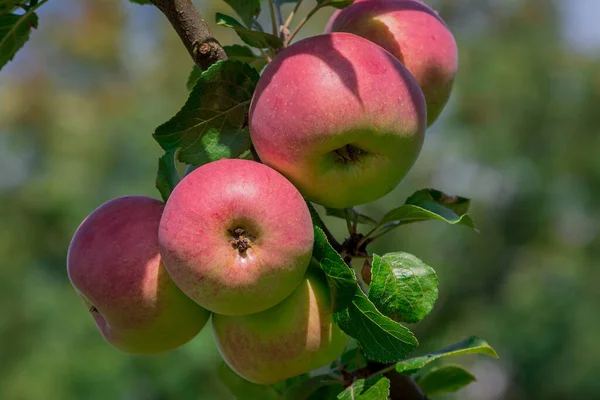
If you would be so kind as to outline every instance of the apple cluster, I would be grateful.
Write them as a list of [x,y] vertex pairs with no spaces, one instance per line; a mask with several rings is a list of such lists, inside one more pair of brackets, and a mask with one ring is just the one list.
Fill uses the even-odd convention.
[[360,0],[333,15],[325,33],[300,41],[282,50],[264,70],[252,99],[248,119],[252,142],[261,162],[238,159],[223,159],[194,168],[174,189],[166,203],[144,196],[119,197],[98,207],[80,224],[68,248],[67,267],[69,278],[86,305],[106,341],[125,352],[147,354],[163,352],[182,346],[198,334],[212,317],[212,328],[217,346],[227,364],[242,377],[255,383],[268,384],[310,371],[336,359],[344,349],[348,338],[333,321],[329,289],[324,274],[312,257],[314,230],[306,200],[337,209],[371,202],[390,192],[411,168],[419,154],[427,125],[435,120],[448,100],[457,66],[456,44],[446,25],[434,11],[417,0]]

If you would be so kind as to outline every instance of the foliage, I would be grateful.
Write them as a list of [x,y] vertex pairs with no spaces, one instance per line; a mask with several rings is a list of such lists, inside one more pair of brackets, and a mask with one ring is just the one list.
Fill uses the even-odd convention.
[[[406,187],[428,181],[428,176],[453,176],[449,183],[477,198],[478,227],[486,234],[472,237],[444,226],[431,227],[427,234],[419,225],[392,232],[373,244],[380,254],[399,247],[424,256],[437,268],[444,301],[426,321],[427,332],[417,330],[420,341],[428,348],[465,331],[485,332],[496,342],[502,341],[503,353],[519,371],[513,384],[527,396],[560,396],[566,389],[558,383],[560,376],[579,390],[583,399],[597,396],[589,373],[594,365],[593,358],[582,360],[575,356],[584,347],[594,354],[593,337],[597,330],[590,312],[594,297],[591,279],[598,246],[578,242],[587,223],[568,225],[592,208],[599,175],[593,157],[587,155],[599,123],[591,105],[599,98],[594,86],[598,63],[547,42],[548,38],[560,42],[551,28],[556,21],[539,6],[533,24],[526,10],[490,16],[498,23],[498,30],[464,40],[465,68],[453,112],[441,126],[448,130],[433,138],[434,148],[423,160],[421,172],[409,178]],[[144,179],[152,181],[144,168],[155,168],[157,154],[149,147],[137,147],[144,139],[119,138],[102,132],[120,131],[120,136],[135,130],[124,121],[126,115],[147,121],[144,126],[147,131],[170,116],[164,111],[158,116],[128,105],[118,114],[99,119],[109,100],[105,94],[89,100],[99,109],[78,115],[89,125],[54,110],[47,99],[42,108],[53,112],[0,111],[9,116],[1,129],[22,133],[19,154],[31,147],[42,156],[41,165],[32,162],[34,179],[24,182],[3,207],[3,220],[14,232],[2,249],[10,255],[18,249],[23,255],[7,257],[15,267],[4,272],[7,299],[18,299],[18,306],[8,312],[0,330],[3,334],[54,326],[57,317],[69,331],[79,330],[78,334],[45,330],[44,342],[68,344],[72,335],[77,337],[73,346],[88,357],[104,360],[69,379],[82,380],[59,389],[66,397],[84,396],[80,386],[96,377],[99,382],[118,382],[132,376],[132,392],[148,378],[130,370],[144,368],[150,377],[163,374],[158,362],[142,368],[143,362],[116,361],[120,355],[104,354],[102,342],[89,345],[87,336],[95,335],[75,316],[75,323],[59,316],[58,310],[68,309],[76,299],[65,291],[65,279],[54,271],[60,269],[66,241],[86,209]],[[9,391],[28,390],[16,379],[24,379],[20,366],[45,364],[32,353],[54,354],[55,363],[71,364],[60,349],[33,346],[33,332],[15,340],[14,350],[3,349]],[[397,194],[381,203],[358,210],[363,214],[382,215],[399,204]],[[181,93],[169,87],[164,78],[148,83],[168,94],[168,108],[174,109]],[[74,131],[85,125],[86,142],[69,132],[74,154],[63,149],[59,143],[65,141],[64,123]],[[34,96],[60,89],[44,85],[20,94],[32,105]],[[477,188],[459,186],[471,164],[480,169],[474,174]],[[473,15],[450,1],[441,11],[445,15]],[[485,181],[492,178],[507,191],[495,195],[485,192]],[[158,396],[172,389],[167,378],[150,383]],[[169,361],[197,359],[196,346],[171,357]],[[456,221],[465,215],[448,207],[456,216],[448,217],[426,207],[416,206],[457,224],[471,225]],[[172,378],[183,381],[193,363],[182,361]],[[117,383],[102,388],[96,386],[99,399],[119,392]],[[144,108],[164,110],[164,103],[144,99]],[[41,299],[44,294],[54,298],[54,307],[45,307]],[[40,385],[51,388],[58,384],[47,378],[40,378]],[[574,363],[572,370],[564,371],[559,367],[567,359]],[[563,72],[545,70],[555,60]],[[580,344],[568,346],[567,338],[580,337]],[[563,132],[572,132],[572,140],[566,143]],[[36,136],[35,129],[49,133],[43,138]],[[40,204],[34,195],[45,198],[50,204]],[[65,105],[65,99],[56,97],[57,107]],[[73,62],[81,64],[92,61],[84,57]],[[557,323],[556,315],[564,316],[566,322]],[[175,68],[164,61],[159,61],[164,68]],[[14,91],[10,94],[16,104],[20,104]],[[17,90],[13,86],[1,89],[7,92]],[[577,234],[562,237],[573,228]],[[47,376],[60,373],[48,368]],[[84,166],[92,158],[94,168]],[[454,163],[456,157],[468,165]],[[7,139],[13,143],[16,132]],[[177,183],[167,180],[166,187]]]
[[418,322],[428,315],[433,307],[438,295],[438,279],[434,270],[413,255],[406,253],[388,253],[382,257],[373,255],[372,280],[369,292],[369,297],[383,314],[396,321],[412,323]]
[[396,364],[396,371],[406,375],[413,374],[432,362],[440,358],[444,357],[461,355],[478,353],[488,355],[495,358],[499,358],[496,353],[489,345],[486,341],[476,337],[471,337],[433,353],[418,357],[405,360]]
[[355,382],[337,397],[340,400],[370,400],[387,399],[390,392],[390,383],[388,379],[382,376],[378,376],[367,380],[362,379]]
[[[230,1],[226,2],[243,19],[244,25],[232,17],[221,13],[216,14],[216,24],[233,29],[242,41],[262,52],[262,57],[256,56],[251,48],[237,45],[226,48],[231,60],[219,61],[203,72],[195,67],[188,78],[189,99],[176,115],[155,129],[153,137],[166,152],[159,160],[156,186],[165,202],[181,178],[177,168],[178,161],[192,168],[223,158],[236,158],[248,153],[252,145],[246,124],[250,105],[259,76],[258,72],[267,60],[265,49],[273,56],[284,44],[283,38],[255,29],[255,21],[260,12],[260,1]],[[332,299],[331,303],[335,321],[344,332],[356,340],[362,354],[369,360],[381,363],[397,363],[414,351],[418,343],[412,332],[396,321],[417,322],[430,312],[437,297],[437,277],[432,268],[408,253],[390,253],[381,257],[374,255],[371,287],[367,296],[347,262],[333,246],[323,229],[328,229],[318,216],[315,229],[314,263],[326,274]],[[468,214],[469,199],[450,197],[436,190],[425,190],[416,193],[408,199],[405,205],[387,213],[378,223],[353,209],[339,210],[328,209],[326,213],[347,219],[350,234],[349,243],[359,239],[357,247],[362,254],[366,254],[365,245],[402,224],[434,219],[474,226]],[[25,6],[25,15],[8,14],[0,17],[4,19],[2,51],[6,58],[0,66],[9,61],[28,38],[30,28],[37,24],[37,16],[32,12],[40,4]],[[337,398],[383,399],[389,397],[389,381],[377,371],[371,371],[372,378],[352,381]],[[246,382],[222,364],[219,376],[237,398],[279,398],[274,389]],[[353,1],[319,0],[316,7],[284,42],[288,44],[306,21],[319,9],[326,6],[343,8]],[[356,228],[358,223],[375,224],[371,232],[359,238]],[[302,390],[312,387],[313,380],[297,383]],[[353,250],[347,247],[342,253]]]
[[154,137],[165,151],[177,151],[178,161],[196,166],[225,157],[232,158],[237,157],[249,149],[250,145],[249,133],[245,127],[246,118],[255,85],[258,80],[258,74],[254,68],[240,62],[227,60],[219,62],[212,66],[199,77],[190,95],[189,99],[179,113],[156,129]]
[[417,378],[417,383],[425,395],[429,397],[436,396],[441,393],[454,392],[463,388],[476,380],[472,374],[460,366],[451,365],[441,367],[432,369],[423,375]]
[[[32,0],[25,2],[11,0],[7,0],[0,4],[0,69],[7,63],[13,59],[16,53],[28,40],[32,30],[38,27],[38,16],[34,11],[48,0]],[[22,12],[13,12],[13,10],[21,8]]]

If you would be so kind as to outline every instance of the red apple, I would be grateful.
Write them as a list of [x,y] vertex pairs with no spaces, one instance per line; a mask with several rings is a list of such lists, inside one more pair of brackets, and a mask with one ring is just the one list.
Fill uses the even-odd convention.
[[413,75],[423,90],[427,104],[428,125],[432,124],[440,115],[450,96],[458,66],[458,54],[456,42],[447,25],[435,11],[420,1],[414,0],[359,0],[345,9],[336,11],[327,25],[326,32],[349,32],[365,38],[379,45],[389,51],[404,64]]
[[347,337],[333,321],[328,287],[325,279],[320,272],[311,267],[303,282],[291,295],[278,305],[263,312],[244,316],[231,316],[213,315],[213,331],[218,348],[225,361],[238,375],[252,382],[262,384],[271,384],[313,370],[331,362],[340,356],[347,342]]
[[203,307],[214,312],[227,315],[240,315],[262,311],[280,302],[292,292],[301,282],[310,260],[314,240],[311,217],[306,203],[295,187],[277,171],[257,162],[235,159],[223,159],[197,168],[182,180],[174,190],[166,204],[159,231],[160,250],[168,270],[173,279],[185,293]]
[[128,196],[112,200],[99,207],[84,220],[77,230],[70,244],[67,259],[67,271],[72,284],[82,298],[106,341],[124,351],[134,353],[156,353],[173,349],[189,341],[205,326],[210,314],[183,294],[170,278],[161,261],[158,245],[158,228],[164,204],[157,200],[141,196]]
[[391,54],[366,39],[347,33],[331,33],[302,40],[281,51],[263,72],[255,92],[250,109],[249,124],[253,143],[262,161],[287,177],[307,199],[329,207],[342,208],[374,201],[394,189],[417,159],[423,142],[426,126],[426,107],[422,91],[407,69]]

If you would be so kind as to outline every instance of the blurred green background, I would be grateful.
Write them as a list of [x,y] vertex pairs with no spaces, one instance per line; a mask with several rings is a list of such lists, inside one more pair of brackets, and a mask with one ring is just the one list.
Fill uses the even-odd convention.
[[[422,155],[405,181],[392,194],[361,210],[378,217],[419,188],[430,187],[472,198],[472,213],[481,233],[433,222],[405,227],[373,245],[373,252],[411,251],[435,268],[440,278],[440,298],[431,316],[413,327],[422,345],[419,353],[445,346],[473,334],[486,338],[502,356],[500,362],[475,356],[454,360],[470,367],[479,382],[455,395],[459,399],[600,399],[600,253],[598,197],[600,193],[600,4],[598,0],[430,0],[455,33],[460,51],[460,68],[453,97],[439,121],[429,131]],[[72,234],[82,219],[102,202],[127,193],[158,196],[153,184],[160,147],[150,138],[154,128],[175,114],[187,97],[185,83],[191,67],[189,56],[161,14],[151,7],[131,5],[124,0],[53,0],[40,9],[40,26],[22,52],[0,74],[0,400],[76,399],[229,399],[228,391],[215,377],[219,359],[208,328],[189,344],[169,354],[150,357],[128,356],[105,344],[64,272],[66,251]],[[216,0],[199,3],[209,23],[215,11],[230,12],[225,4]],[[332,9],[318,13],[303,35],[320,33]],[[214,32],[225,45],[238,41],[226,28],[214,27]],[[334,232],[344,234],[344,222],[332,221]]]

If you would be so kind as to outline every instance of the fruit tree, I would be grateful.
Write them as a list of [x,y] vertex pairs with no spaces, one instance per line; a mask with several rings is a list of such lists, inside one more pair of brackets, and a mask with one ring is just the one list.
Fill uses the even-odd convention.
[[[458,65],[456,41],[442,17],[421,0],[317,0],[308,15],[298,15],[303,0],[224,0],[237,15],[216,14],[216,23],[234,30],[244,45],[221,45],[191,0],[131,0],[159,8],[173,26],[196,65],[188,78],[189,98],[177,114],[157,127],[152,136],[165,152],[158,162],[156,186],[162,200],[132,194],[107,201],[85,218],[73,236],[66,261],[68,277],[107,343],[126,353],[147,354],[165,352],[186,344],[202,330],[211,328],[224,364],[215,366],[235,397],[242,399],[424,399],[460,389],[475,379],[468,371],[456,365],[431,367],[440,358],[476,352],[496,357],[496,353],[483,339],[471,337],[430,354],[414,356],[419,341],[404,324],[420,322],[432,309],[439,293],[436,271],[415,255],[400,251],[374,255],[368,246],[385,234],[407,224],[435,220],[476,230],[468,211],[470,200],[431,189],[421,189],[377,221],[353,208],[383,198],[401,182],[419,156],[428,127],[436,121],[450,97]],[[36,10],[48,0],[1,1],[0,13],[0,67],[10,61],[37,25]],[[327,7],[338,8],[321,34],[297,41],[297,34],[314,14]],[[323,215],[345,219],[349,235],[337,239],[324,223]],[[263,27],[257,20],[262,7],[270,17],[270,28]],[[289,17],[282,18],[281,3],[293,3]]]

